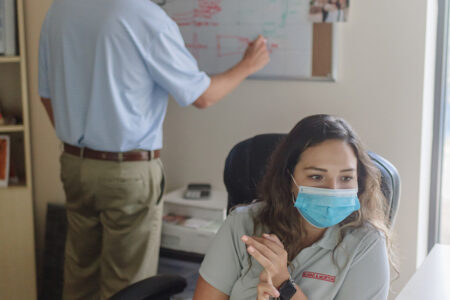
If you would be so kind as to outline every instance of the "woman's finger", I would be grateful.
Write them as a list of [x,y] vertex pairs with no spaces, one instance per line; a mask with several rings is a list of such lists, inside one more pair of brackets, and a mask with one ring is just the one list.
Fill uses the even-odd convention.
[[257,290],[258,300],[263,299],[269,299],[269,296],[275,298],[279,297],[280,296],[279,292],[272,284],[263,282],[260,282],[257,287]]
[[284,249],[274,242],[265,238],[257,237],[249,237],[245,235],[241,238],[247,246],[252,246],[259,250],[259,251],[267,257],[271,259],[275,259],[283,254],[284,250]]
[[279,254],[273,251],[268,247],[259,241],[256,241],[258,240],[252,238],[248,238],[247,243],[246,241],[247,248],[252,247],[257,250],[264,256],[269,260],[272,262],[277,262],[279,258]]
[[268,234],[264,233],[261,238],[256,239],[271,248],[277,255],[277,256],[281,257],[287,261],[287,252],[284,247],[283,243],[279,240],[277,236],[273,234]]
[[269,259],[259,251],[255,248],[253,246],[249,246],[247,249],[248,253],[257,261],[269,272],[275,272],[274,267],[271,260]]
[[283,244],[278,237],[274,234],[270,234],[264,233],[262,236],[265,238],[269,239],[277,244],[284,249],[284,245]]

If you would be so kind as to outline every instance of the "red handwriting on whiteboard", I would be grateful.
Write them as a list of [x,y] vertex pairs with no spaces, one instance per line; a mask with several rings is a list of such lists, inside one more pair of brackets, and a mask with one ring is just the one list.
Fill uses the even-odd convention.
[[197,7],[192,11],[170,15],[180,27],[185,26],[194,26],[198,27],[205,26],[218,26],[217,22],[213,20],[213,17],[222,11],[221,4],[221,0],[197,0]]
[[196,32],[195,31],[193,35],[193,39],[192,43],[188,43],[186,44],[187,48],[189,48],[194,56],[195,57],[198,59],[200,55],[200,49],[206,49],[208,48],[207,45],[201,44],[199,43],[198,38],[198,33]]
[[[240,36],[226,35],[216,35],[217,49],[217,57],[221,57],[239,54],[242,54],[251,42],[248,38]],[[267,45],[269,53],[273,53],[273,49],[279,48],[278,44],[274,43],[268,43]]]

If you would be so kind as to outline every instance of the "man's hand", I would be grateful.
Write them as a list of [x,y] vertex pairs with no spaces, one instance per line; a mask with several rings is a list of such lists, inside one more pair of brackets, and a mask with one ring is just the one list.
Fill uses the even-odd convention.
[[266,44],[266,40],[260,35],[258,38],[250,43],[244,54],[242,59],[230,69],[224,72],[211,77],[211,84],[203,94],[197,99],[193,103],[194,106],[201,109],[206,108],[216,103],[232,91],[245,79],[250,75],[264,67],[269,61],[269,55]]
[[241,61],[248,69],[251,74],[258,71],[264,67],[270,60],[269,53],[266,45],[267,41],[263,36],[259,35],[255,40],[250,43],[245,52]]
[[[269,277],[266,283],[270,282],[276,288],[277,288],[290,277],[287,266],[287,251],[285,250],[283,245],[276,235],[272,234],[263,234],[263,237],[247,236],[242,236],[242,240],[247,246],[247,250],[251,256],[257,260],[264,268]],[[263,280],[266,275],[261,274]],[[260,284],[261,282],[261,276],[260,278]]]

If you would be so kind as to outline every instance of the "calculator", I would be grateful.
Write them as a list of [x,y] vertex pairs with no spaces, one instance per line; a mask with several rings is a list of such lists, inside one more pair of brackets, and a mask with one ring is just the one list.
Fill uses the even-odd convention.
[[191,183],[193,184],[188,184],[187,188],[184,192],[183,194],[183,198],[188,199],[198,200],[201,199],[205,199],[209,198],[211,189],[211,185],[206,183]]

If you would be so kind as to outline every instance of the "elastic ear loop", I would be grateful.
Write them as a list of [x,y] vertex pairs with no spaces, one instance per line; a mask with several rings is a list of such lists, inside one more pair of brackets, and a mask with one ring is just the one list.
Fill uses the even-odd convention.
[[296,186],[299,188],[299,186],[296,181],[291,172],[290,175]]
[[295,195],[292,191],[291,193],[292,197],[292,201],[295,206],[296,199]]
[[[300,192],[300,187],[297,183],[295,179],[292,174],[293,173],[289,173],[294,183]],[[293,202],[295,205],[296,199],[296,197],[294,193],[292,191],[292,196]]]

